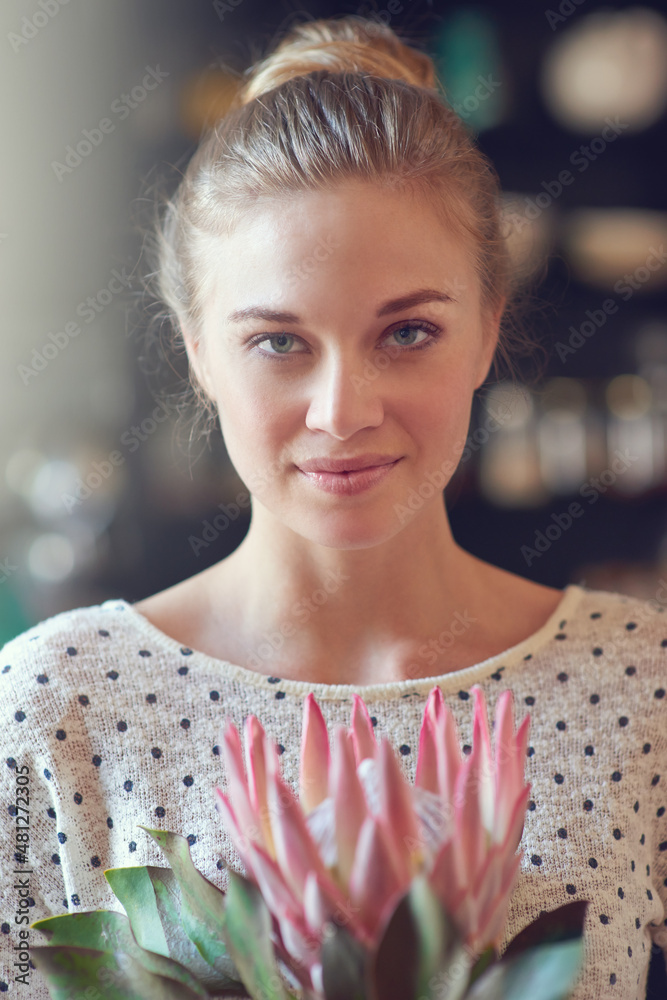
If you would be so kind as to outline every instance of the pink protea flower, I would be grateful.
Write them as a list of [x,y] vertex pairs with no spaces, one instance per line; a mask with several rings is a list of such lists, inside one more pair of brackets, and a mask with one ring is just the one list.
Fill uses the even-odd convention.
[[307,972],[306,984],[317,993],[322,993],[320,949],[329,921],[341,923],[370,950],[378,943],[387,920],[414,876],[423,872],[473,953],[480,954],[489,944],[498,949],[522,855],[516,853],[521,838],[530,786],[523,783],[529,716],[514,733],[512,693],[508,690],[499,697],[495,720],[495,748],[492,756],[485,697],[476,684],[472,752],[462,759],[456,724],[437,685],[429,693],[421,725],[415,785],[411,787],[386,736],[377,743],[365,702],[354,693],[350,727],[334,727],[332,755],[325,721],[312,692],[305,699],[298,797],[282,779],[277,750],[253,714],[244,722],[244,749],[236,726],[228,723],[221,745],[228,779],[228,795],[215,789],[222,817],[249,876],[256,882],[280,930],[279,950]]

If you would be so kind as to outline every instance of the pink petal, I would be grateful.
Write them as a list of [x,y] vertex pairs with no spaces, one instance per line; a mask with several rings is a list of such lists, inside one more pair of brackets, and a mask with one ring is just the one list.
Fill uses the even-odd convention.
[[271,856],[276,856],[268,813],[267,786],[267,770],[266,763],[268,754],[272,752],[268,738],[258,719],[254,715],[250,715],[245,718],[244,733],[245,760],[248,779],[249,799],[262,831],[262,840]]
[[300,803],[306,815],[328,796],[330,758],[329,741],[327,727],[321,711],[313,693],[309,691],[304,704],[300,764],[299,787]]
[[438,753],[436,738],[436,718],[443,701],[442,690],[435,685],[430,692],[424,710],[419,737],[419,745],[415,779],[415,786],[423,788],[436,794],[439,794],[437,757]]
[[227,778],[229,797],[236,817],[239,824],[244,830],[247,836],[255,840],[262,840],[261,824],[251,802],[243,762],[243,753],[239,733],[235,726],[231,725],[226,729],[221,742],[221,750]]
[[337,848],[337,865],[339,878],[344,885],[348,884],[353,865],[360,830],[369,813],[363,789],[356,770],[352,732],[342,727],[336,727],[334,735],[334,757],[331,778],[334,807],[335,829]]
[[218,800],[218,812],[225,828],[247,871],[250,872],[249,863],[249,849],[251,841],[247,834],[243,832],[237,821],[233,808],[229,799],[220,789],[216,787],[214,793]]
[[467,886],[472,882],[481,863],[485,845],[486,835],[482,822],[478,792],[478,778],[476,768],[480,753],[478,745],[473,740],[473,749],[467,761],[463,764],[458,776],[455,794],[456,812],[454,842],[457,855],[457,862],[460,867],[460,882]]
[[443,702],[435,721],[434,734],[436,742],[439,793],[444,803],[452,810],[455,806],[455,791],[460,771],[463,766],[458,729],[456,722],[451,712]]
[[375,758],[377,746],[369,713],[364,701],[358,694],[352,693],[353,703],[350,728],[352,732],[356,766],[365,758]]
[[360,922],[374,942],[377,941],[387,909],[407,889],[410,879],[406,879],[396,870],[394,853],[389,844],[387,834],[381,821],[370,815],[363,824],[358,841],[357,851],[349,885],[351,902],[353,909],[358,909]]
[[481,687],[474,685],[472,689],[475,697],[475,704],[473,734],[473,752],[471,756],[472,775],[477,786],[477,793],[482,824],[485,831],[492,832],[494,828],[495,796],[494,768],[492,759],[489,728],[485,696]]
[[384,821],[390,843],[396,856],[396,864],[402,878],[409,879],[412,874],[412,857],[416,844],[421,842],[420,829],[413,805],[410,786],[387,738],[383,736],[379,749],[379,774],[380,816]]

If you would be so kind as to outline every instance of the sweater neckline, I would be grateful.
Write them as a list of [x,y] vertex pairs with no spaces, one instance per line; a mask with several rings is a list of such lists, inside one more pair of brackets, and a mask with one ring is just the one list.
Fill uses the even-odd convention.
[[461,685],[469,686],[483,679],[491,668],[501,664],[508,666],[530,659],[550,641],[557,630],[557,623],[566,618],[576,609],[586,590],[578,584],[568,584],[562,592],[563,596],[552,613],[537,631],[513,646],[476,664],[446,673],[412,680],[408,679],[367,685],[318,683],[271,677],[229,661],[219,659],[197,650],[187,648],[155,626],[129,602],[123,598],[109,599],[100,606],[105,609],[125,612],[139,631],[166,650],[188,656],[189,665],[200,664],[221,672],[238,683],[261,687],[270,682],[275,692],[276,687],[297,696],[313,692],[319,700],[341,700],[350,697],[354,691],[362,691],[365,699],[381,700],[398,696],[406,697],[413,693],[426,694],[436,685],[442,688],[460,689]]

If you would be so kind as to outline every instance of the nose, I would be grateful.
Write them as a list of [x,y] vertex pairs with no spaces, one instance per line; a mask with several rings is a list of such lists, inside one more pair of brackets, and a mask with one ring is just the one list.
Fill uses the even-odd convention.
[[340,440],[346,440],[363,428],[380,426],[384,419],[384,406],[373,375],[378,373],[365,370],[373,364],[367,360],[365,364],[357,357],[339,355],[323,360],[309,385],[308,407],[305,424],[311,430],[321,430]]

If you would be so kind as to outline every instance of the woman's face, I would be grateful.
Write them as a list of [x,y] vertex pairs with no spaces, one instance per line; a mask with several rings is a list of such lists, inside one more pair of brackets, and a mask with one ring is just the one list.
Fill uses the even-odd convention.
[[[228,237],[214,242],[212,295],[206,305],[201,339],[194,345],[185,335],[191,362],[218,409],[228,455],[253,497],[253,518],[260,510],[311,541],[334,548],[362,548],[385,541],[426,510],[443,512],[441,494],[462,453],[469,424],[473,391],[486,379],[498,334],[493,320],[483,325],[478,280],[461,240],[445,229],[427,200],[402,190],[383,190],[359,181],[332,191],[300,194],[281,201],[264,202]],[[312,459],[359,457],[371,453],[398,460],[370,486],[357,492],[331,492],[319,477],[305,474],[299,466]]]

